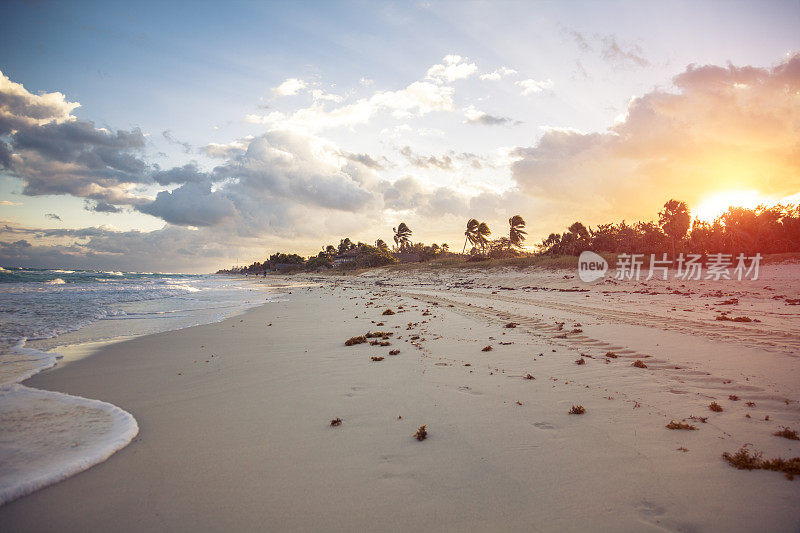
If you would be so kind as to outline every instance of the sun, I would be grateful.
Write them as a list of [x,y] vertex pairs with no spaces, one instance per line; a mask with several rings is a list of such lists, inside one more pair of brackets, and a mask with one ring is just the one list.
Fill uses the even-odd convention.
[[741,207],[752,209],[760,205],[773,205],[775,200],[762,195],[758,190],[740,190],[738,191],[728,191],[716,193],[705,197],[701,202],[692,209],[692,213],[695,218],[702,221],[712,222],[718,217],[727,211],[729,207]]

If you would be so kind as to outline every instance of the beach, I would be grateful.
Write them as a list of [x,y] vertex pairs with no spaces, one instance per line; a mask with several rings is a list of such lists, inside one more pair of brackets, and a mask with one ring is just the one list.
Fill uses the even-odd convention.
[[[133,415],[139,432],[129,444],[98,465],[0,507],[0,530],[13,531],[325,530],[682,531],[794,531],[800,527],[800,481],[787,479],[782,472],[737,470],[721,458],[747,444],[771,458],[800,456],[800,441],[772,435],[782,427],[800,430],[800,306],[791,303],[800,293],[800,264],[765,265],[757,281],[578,281],[574,271],[533,269],[373,270],[354,276],[290,276],[284,281],[299,284],[281,298],[215,323],[143,336],[106,346],[93,354],[40,373],[23,382],[28,387],[107,402]],[[392,345],[344,344],[348,339],[376,331],[387,333],[373,339]],[[693,426],[697,430],[667,430],[671,420]],[[425,424],[428,438],[420,441],[412,436]],[[584,406],[584,414],[568,414],[576,406]]]

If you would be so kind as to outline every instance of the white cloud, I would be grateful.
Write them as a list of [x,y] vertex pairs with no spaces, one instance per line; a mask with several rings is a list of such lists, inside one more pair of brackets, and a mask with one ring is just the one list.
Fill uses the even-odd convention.
[[508,76],[514,75],[518,73],[516,70],[501,66],[500,68],[490,73],[484,74],[480,76],[480,80],[486,80],[495,81]]
[[477,66],[473,63],[469,63],[467,58],[463,58],[458,55],[448,55],[443,58],[443,63],[434,65],[428,69],[426,77],[440,84],[452,82],[456,80],[468,78],[477,71]]
[[532,94],[539,93],[546,89],[552,88],[554,84],[552,80],[539,81],[532,79],[528,79],[516,82],[516,85],[522,87],[523,89],[521,93],[524,96],[528,96]]
[[470,124],[495,125],[502,125],[514,123],[514,120],[508,117],[496,116],[490,115],[477,109],[474,105],[471,105],[463,110],[466,118],[465,123]]
[[322,101],[329,101],[333,102],[338,103],[342,101],[342,97],[338,95],[329,93],[325,93],[324,91],[317,89],[312,89],[310,93],[315,101],[319,100]]
[[272,89],[271,92],[273,97],[296,95],[301,90],[305,89],[307,85],[303,80],[296,78],[288,78],[278,86]]
[[374,114],[383,109],[390,110],[393,116],[400,118],[414,115],[421,116],[434,111],[453,111],[453,88],[424,81],[417,81],[398,91],[377,92],[369,98],[359,100],[354,103],[328,109],[322,101],[315,101],[311,106],[298,110],[291,114],[274,111],[265,115],[250,114],[245,117],[245,122],[256,124],[266,124],[275,129],[296,131],[306,133],[313,133],[328,129],[342,127],[351,127],[368,122]]
[[5,206],[18,206],[23,205],[22,203],[18,202],[13,202],[5,200],[0,200],[0,205]]

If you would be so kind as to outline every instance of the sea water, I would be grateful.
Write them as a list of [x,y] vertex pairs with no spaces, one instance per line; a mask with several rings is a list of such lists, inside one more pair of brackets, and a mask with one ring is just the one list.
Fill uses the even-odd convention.
[[0,505],[45,486],[66,478],[104,460],[130,442],[139,431],[133,416],[116,406],[97,400],[25,387],[19,383],[40,371],[65,362],[60,353],[75,353],[74,347],[101,344],[119,339],[177,329],[222,320],[265,302],[283,300],[287,294],[286,287],[266,281],[227,276],[46,269],[22,269],[0,268]]

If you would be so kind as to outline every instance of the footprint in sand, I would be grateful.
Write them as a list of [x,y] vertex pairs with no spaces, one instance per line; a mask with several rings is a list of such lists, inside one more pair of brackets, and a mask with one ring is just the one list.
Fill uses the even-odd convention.
[[557,429],[557,426],[549,422],[543,421],[541,422],[537,422],[533,423],[533,426],[544,430],[552,430]]
[[460,386],[459,388],[458,386],[458,391],[477,396],[483,395],[483,393],[473,390],[471,387],[467,386]]

